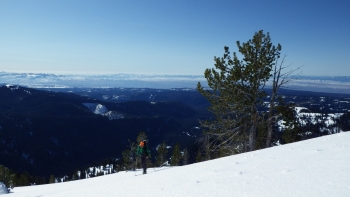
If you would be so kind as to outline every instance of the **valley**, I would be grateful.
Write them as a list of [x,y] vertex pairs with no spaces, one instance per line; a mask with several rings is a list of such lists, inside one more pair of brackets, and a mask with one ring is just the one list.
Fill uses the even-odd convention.
[[[37,89],[8,85],[0,87],[0,160],[2,164],[18,172],[27,172],[41,176],[48,176],[52,173],[56,176],[61,176],[79,169],[98,164],[107,159],[119,159],[123,150],[128,148],[129,140],[134,141],[139,132],[145,132],[148,136],[152,153],[156,154],[156,147],[165,140],[170,147],[179,141],[181,148],[188,148],[190,152],[190,163],[195,162],[195,156],[198,146],[195,142],[201,135],[199,120],[211,119],[212,115],[208,111],[209,104],[200,93],[193,89],[183,88],[161,89],[137,88],[45,88]],[[343,118],[334,120],[334,127],[342,127],[341,131],[349,127],[350,94],[316,93],[303,91],[281,90],[280,93],[287,102],[292,102],[303,109],[299,112],[308,113],[318,113],[324,116],[340,113]],[[309,136],[310,138],[328,134],[329,133],[320,131]],[[280,136],[277,131],[276,137]]]

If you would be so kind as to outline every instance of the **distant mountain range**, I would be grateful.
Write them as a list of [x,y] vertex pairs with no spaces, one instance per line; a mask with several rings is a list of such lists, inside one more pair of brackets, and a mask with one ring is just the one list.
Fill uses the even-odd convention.
[[[76,75],[78,74],[63,75],[40,73],[16,73],[0,72],[0,84],[10,84],[36,88],[69,88],[76,87],[99,88],[103,87],[142,88],[159,88],[163,89],[176,88],[195,88],[198,82],[200,82],[204,85],[206,85],[206,80],[203,75],[153,75],[131,74],[92,75]],[[294,90],[300,90],[318,92],[341,93],[345,93],[350,94],[350,76],[305,76],[300,75],[296,76],[292,76],[290,82],[283,87]],[[265,87],[269,88],[269,84]]]

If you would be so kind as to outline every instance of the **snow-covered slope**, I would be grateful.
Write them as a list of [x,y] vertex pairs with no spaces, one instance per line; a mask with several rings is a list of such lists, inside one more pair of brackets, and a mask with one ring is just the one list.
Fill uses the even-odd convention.
[[140,196],[144,197],[167,196],[258,196],[305,196],[309,197],[350,196],[350,131],[337,134],[326,136],[300,142],[242,154],[180,167],[148,169],[149,175],[140,175],[141,171],[137,171],[135,177],[135,172],[120,172],[115,174],[77,181],[68,182],[45,185],[15,188],[8,197],[23,196],[81,196],[85,197],[92,196]]

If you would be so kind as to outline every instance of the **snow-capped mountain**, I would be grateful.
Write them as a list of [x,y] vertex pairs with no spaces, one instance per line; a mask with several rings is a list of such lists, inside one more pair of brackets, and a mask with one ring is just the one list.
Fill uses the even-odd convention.
[[110,119],[108,120],[119,119],[124,118],[124,115],[115,111],[109,111],[104,105],[96,103],[83,103],[84,107],[85,106],[91,111],[96,114],[97,114],[108,117]]
[[12,73],[0,72],[0,83],[12,84],[31,87],[36,88],[54,88],[77,87],[120,87],[143,88],[163,88],[186,87],[195,88],[198,81],[204,81],[204,77],[201,75],[153,75],[131,74],[122,74],[100,75],[62,75],[39,73]]
[[12,197],[35,196],[64,196],[68,197],[110,196],[150,197],[159,196],[187,196],[191,197],[204,196],[254,196],[267,197],[276,196],[327,197],[331,196],[344,197],[350,196],[350,170],[349,166],[350,160],[350,131],[331,135],[281,146],[235,155],[213,160],[180,167],[148,168],[148,175],[141,175],[141,171],[118,172],[114,174],[81,180],[54,184],[14,188],[8,196]]
[[[46,88],[89,87],[93,88],[102,87],[115,87],[138,88],[161,88],[165,89],[172,88],[195,88],[198,82],[201,82],[204,86],[207,84],[204,75],[154,75],[132,74],[122,74],[100,75],[85,75],[71,74],[63,75],[40,73],[14,73],[0,72],[0,83],[12,84],[36,88]],[[340,93],[346,93],[350,94],[350,76],[293,76],[288,84],[283,87],[291,89],[319,92]],[[265,87],[269,88],[269,84]]]

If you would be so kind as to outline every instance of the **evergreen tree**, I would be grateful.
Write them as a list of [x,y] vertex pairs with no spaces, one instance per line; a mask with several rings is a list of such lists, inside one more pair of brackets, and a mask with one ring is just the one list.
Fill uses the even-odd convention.
[[199,148],[198,151],[196,155],[196,163],[203,161],[202,160],[202,154]]
[[135,157],[134,152],[131,152],[131,150],[124,150],[123,152],[122,150],[123,166],[125,170],[135,170],[135,163],[134,161]]
[[182,165],[187,165],[189,162],[189,153],[186,147],[183,151],[182,158]]
[[197,142],[199,143],[202,150],[205,153],[204,158],[206,160],[210,160],[212,157],[212,151],[215,152],[215,150],[211,150],[211,140],[212,140],[210,135],[203,135],[202,137],[198,138]]
[[302,132],[301,126],[299,122],[297,117],[297,113],[295,110],[295,104],[293,103],[286,104],[283,100],[280,100],[280,105],[277,107],[277,111],[282,114],[283,127],[282,131],[283,131],[282,139],[282,143],[290,143],[294,142],[299,141],[301,140]]
[[49,183],[55,183],[56,182],[55,179],[54,175],[50,175],[49,179]]
[[147,158],[146,163],[147,168],[152,167],[154,167],[154,164],[153,164],[151,159],[149,158]]
[[[93,169],[91,177],[95,177],[96,175],[96,167],[93,167]],[[123,157],[124,158],[124,154]],[[125,161],[126,160],[124,160],[124,161]]]
[[167,145],[165,141],[163,141],[163,143],[158,146],[157,150],[156,165],[160,167],[166,162],[166,158],[168,151],[167,149]]
[[80,178],[80,171],[76,171],[72,176],[72,180],[79,180]]
[[236,145],[236,140],[241,136],[248,136],[248,146],[250,151],[256,150],[256,138],[258,130],[259,120],[259,115],[258,107],[263,105],[263,100],[266,95],[263,89],[271,74],[272,68],[279,57],[281,48],[280,44],[273,46],[270,38],[269,33],[264,34],[262,30],[255,33],[252,39],[245,43],[240,44],[237,40],[237,45],[239,52],[243,55],[243,60],[239,60],[235,52],[232,59],[230,55],[229,47],[224,47],[225,52],[222,58],[214,57],[215,64],[215,68],[210,69],[206,69],[204,74],[210,88],[210,90],[206,90],[199,82],[196,89],[211,103],[209,109],[215,116],[215,120],[211,121],[205,121],[201,122],[201,126],[206,129],[203,134],[210,136],[211,140],[210,144],[213,150],[218,148],[226,150],[231,153]]
[[27,172],[22,173],[24,174],[17,174],[15,177],[15,181],[14,181],[16,184],[16,186],[30,186],[31,184],[30,178],[30,174]]
[[180,164],[181,156],[180,147],[179,143],[176,143],[173,149],[171,160],[171,165],[174,166],[178,166]]
[[141,131],[138,135],[137,138],[137,144],[142,141],[147,139],[147,134],[146,133]]
[[0,182],[2,182],[7,186],[5,187],[13,189],[15,184],[14,182],[15,174],[11,173],[10,170],[6,167],[2,165],[0,165]]
[[339,122],[336,124],[342,129],[340,130],[346,131],[350,131],[350,112],[346,112],[348,113],[344,113],[340,118]]
[[215,158],[218,158],[233,154],[231,151],[225,148],[220,147],[216,149],[215,154]]
[[86,179],[86,170],[82,170],[81,172],[81,176],[79,176],[83,179]]

